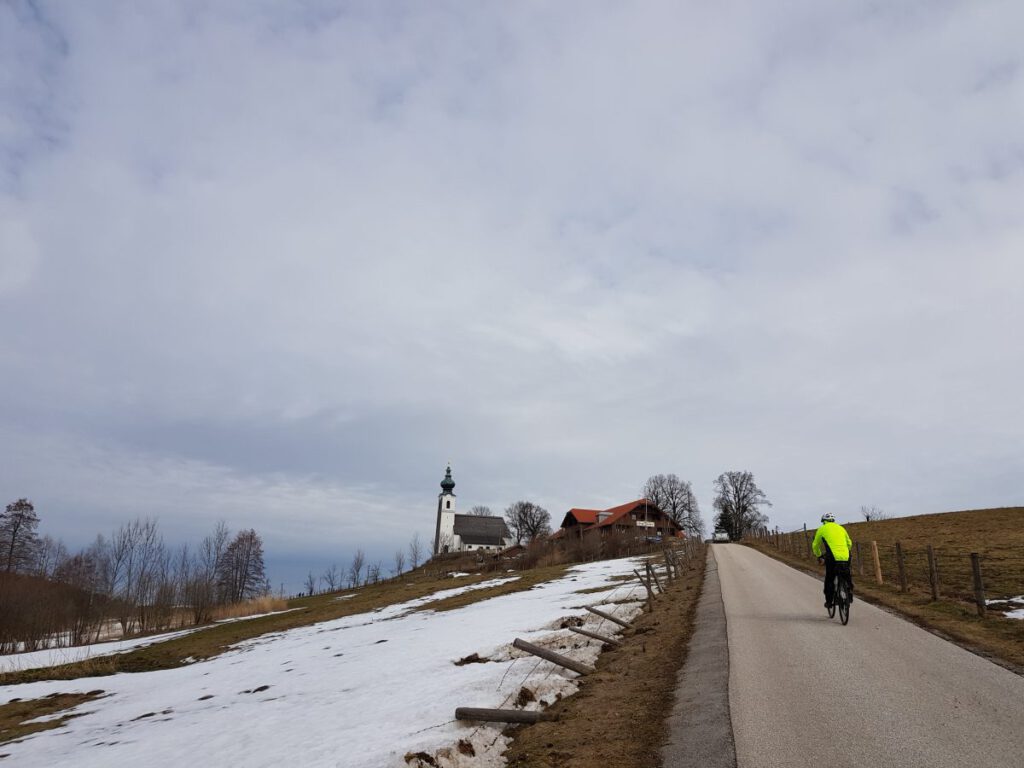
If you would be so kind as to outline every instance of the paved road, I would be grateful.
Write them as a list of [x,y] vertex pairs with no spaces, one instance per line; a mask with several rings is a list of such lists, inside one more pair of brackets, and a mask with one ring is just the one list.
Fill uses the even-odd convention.
[[1024,679],[888,613],[859,601],[854,602],[848,627],[826,617],[821,582],[744,546],[734,544],[714,546],[726,615],[730,663],[729,696],[738,768],[769,766],[926,766],[930,768],[977,766],[1019,768],[1024,765]]

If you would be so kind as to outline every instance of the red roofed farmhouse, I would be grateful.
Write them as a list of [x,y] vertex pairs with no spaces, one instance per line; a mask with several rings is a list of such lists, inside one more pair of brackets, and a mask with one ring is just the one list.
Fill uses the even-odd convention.
[[580,537],[589,532],[631,534],[636,538],[646,538],[659,537],[663,539],[683,536],[681,529],[671,518],[652,502],[646,499],[640,499],[604,510],[573,508],[567,512],[555,537],[559,538]]

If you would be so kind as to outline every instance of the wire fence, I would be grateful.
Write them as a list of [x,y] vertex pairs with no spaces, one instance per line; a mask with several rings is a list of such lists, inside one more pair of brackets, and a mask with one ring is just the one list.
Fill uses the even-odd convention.
[[[1024,595],[1024,552],[1020,547],[993,545],[972,552],[947,544],[940,546],[918,543],[914,546],[906,546],[901,542],[880,542],[876,540],[854,540],[850,559],[853,574],[869,583],[893,585],[903,593],[974,604],[981,615],[1003,601]],[[752,538],[793,557],[815,562],[811,547],[813,532],[805,530],[784,533],[761,530],[753,533]]]

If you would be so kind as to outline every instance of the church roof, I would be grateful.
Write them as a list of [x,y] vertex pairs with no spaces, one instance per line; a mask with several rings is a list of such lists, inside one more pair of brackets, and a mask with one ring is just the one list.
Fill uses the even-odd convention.
[[503,545],[504,539],[511,538],[506,523],[501,517],[495,517],[455,514],[454,519],[454,533],[461,537],[463,544],[484,545]]

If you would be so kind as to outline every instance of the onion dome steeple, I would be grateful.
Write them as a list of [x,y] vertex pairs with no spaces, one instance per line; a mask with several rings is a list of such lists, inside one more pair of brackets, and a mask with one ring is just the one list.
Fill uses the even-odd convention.
[[453,491],[455,484],[451,474],[451,469],[450,464],[447,467],[444,479],[441,481],[440,486],[444,494],[450,494],[454,495]]

